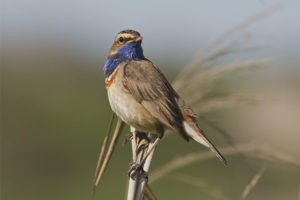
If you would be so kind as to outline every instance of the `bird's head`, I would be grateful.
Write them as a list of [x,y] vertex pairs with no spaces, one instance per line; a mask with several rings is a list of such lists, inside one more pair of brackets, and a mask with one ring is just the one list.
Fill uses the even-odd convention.
[[114,42],[110,50],[108,57],[108,59],[119,59],[117,58],[132,60],[136,60],[144,58],[143,53],[142,47],[141,46],[142,38],[140,34],[136,31],[132,30],[124,30],[120,32],[119,32],[115,38]]
[[106,77],[110,76],[120,63],[127,60],[138,60],[145,59],[143,54],[143,50],[141,46],[142,38],[138,32],[133,30],[125,30],[118,33],[115,39],[108,56],[107,59],[108,59],[105,64],[103,68],[103,71]]

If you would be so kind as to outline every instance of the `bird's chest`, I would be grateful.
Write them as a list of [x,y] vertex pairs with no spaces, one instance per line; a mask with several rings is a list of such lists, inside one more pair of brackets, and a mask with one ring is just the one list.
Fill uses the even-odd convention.
[[111,84],[109,88],[107,88],[108,97],[112,110],[124,121],[128,123],[132,123],[134,120],[134,113],[138,111],[138,109],[139,109],[137,104],[131,96],[125,92],[120,84],[116,82],[115,82]]
[[119,72],[117,68],[116,71],[111,76],[106,79],[106,85],[108,96],[109,101],[112,109],[123,121],[132,126],[138,129],[143,130],[147,130],[147,131],[155,129],[157,124],[157,120],[144,108],[142,104],[138,103],[133,97],[133,96],[124,89],[121,78]]

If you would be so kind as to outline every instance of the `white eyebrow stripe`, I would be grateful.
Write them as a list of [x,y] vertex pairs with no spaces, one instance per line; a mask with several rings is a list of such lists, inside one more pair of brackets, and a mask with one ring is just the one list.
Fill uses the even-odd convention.
[[128,38],[132,38],[132,40],[135,36],[133,34],[125,33],[120,33],[122,34],[118,34],[116,38],[116,39],[120,37]]

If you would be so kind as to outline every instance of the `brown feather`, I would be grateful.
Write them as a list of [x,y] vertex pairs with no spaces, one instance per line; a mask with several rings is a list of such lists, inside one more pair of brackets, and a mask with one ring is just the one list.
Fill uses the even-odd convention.
[[140,103],[156,118],[165,126],[173,130],[186,140],[188,141],[189,138],[185,132],[182,124],[183,118],[181,111],[176,102],[179,97],[165,77],[150,61],[146,60],[140,60],[138,61],[125,61],[123,68],[123,84],[125,89]]

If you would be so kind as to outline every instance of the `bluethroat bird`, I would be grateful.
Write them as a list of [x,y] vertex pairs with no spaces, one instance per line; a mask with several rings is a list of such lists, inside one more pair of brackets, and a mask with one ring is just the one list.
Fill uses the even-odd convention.
[[143,50],[141,45],[142,41],[142,37],[137,31],[131,30],[125,30],[118,33],[110,50],[107,61],[103,69],[105,76],[105,82],[109,100],[112,109],[121,120],[133,127],[138,131],[153,134],[158,134],[158,140],[163,136],[165,129],[171,129],[185,140],[192,139],[201,144],[210,148],[223,163],[227,163],[225,159],[222,155],[206,136],[199,126],[196,120],[196,115],[192,110],[176,92],[166,78],[156,66],[150,61],[144,57]]

